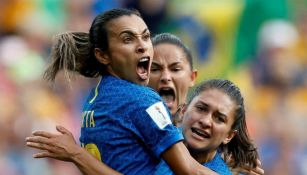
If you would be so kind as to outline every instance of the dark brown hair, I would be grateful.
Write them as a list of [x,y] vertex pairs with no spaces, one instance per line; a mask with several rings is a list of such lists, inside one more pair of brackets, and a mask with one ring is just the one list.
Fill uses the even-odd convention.
[[189,99],[188,104],[190,104],[194,97],[198,96],[201,93],[207,90],[214,89],[220,90],[226,94],[235,102],[237,106],[235,114],[235,118],[234,122],[232,126],[232,130],[237,130],[237,133],[227,145],[221,144],[219,148],[223,153],[226,160],[232,158],[234,161],[233,167],[243,167],[247,165],[251,166],[256,167],[257,163],[257,160],[259,156],[256,148],[249,137],[247,128],[246,123],[246,117],[245,113],[244,100],[241,94],[240,90],[235,84],[228,80],[220,79],[211,79],[201,83],[201,84],[196,87]]
[[174,45],[182,49],[186,56],[190,67],[192,71],[193,69],[193,59],[192,54],[189,48],[184,44],[180,38],[175,35],[168,33],[161,33],[156,35],[152,38],[152,42],[153,46],[157,46],[157,45],[166,43]]
[[56,35],[53,40],[53,45],[51,51],[50,57],[52,61],[46,70],[44,74],[44,78],[49,81],[54,81],[57,74],[60,70],[63,70],[66,78],[70,81],[70,71],[77,72],[82,75],[88,77],[97,77],[106,74],[106,70],[105,66],[96,59],[94,51],[95,48],[99,48],[103,51],[108,51],[108,37],[107,24],[112,20],[118,18],[122,16],[127,16],[136,15],[141,17],[138,11],[126,9],[118,9],[113,9],[100,14],[97,16],[95,18],[88,33],[80,32],[67,32]]

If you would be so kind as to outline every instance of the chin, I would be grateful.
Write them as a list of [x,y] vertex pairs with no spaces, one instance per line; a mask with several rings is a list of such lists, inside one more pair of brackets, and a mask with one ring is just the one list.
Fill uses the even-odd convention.
[[188,146],[189,151],[202,153],[203,152],[207,152],[208,150],[207,146],[203,145],[197,145],[199,144],[194,145],[196,144],[192,144]]
[[202,148],[202,146],[197,143],[190,143],[188,144],[191,149],[193,149],[197,150]]
[[207,144],[203,142],[192,139],[188,140],[187,140],[186,144],[189,145],[190,148],[193,149],[198,150],[202,150],[208,147],[208,144]]

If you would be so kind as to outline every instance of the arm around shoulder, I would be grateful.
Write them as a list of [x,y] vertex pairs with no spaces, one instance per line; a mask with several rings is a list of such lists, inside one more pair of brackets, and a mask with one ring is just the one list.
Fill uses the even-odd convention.
[[186,147],[185,146],[182,142],[179,142],[173,145],[165,151],[162,154],[163,159],[164,159],[171,169],[175,174],[188,175],[216,175],[218,174],[197,162],[190,154]]

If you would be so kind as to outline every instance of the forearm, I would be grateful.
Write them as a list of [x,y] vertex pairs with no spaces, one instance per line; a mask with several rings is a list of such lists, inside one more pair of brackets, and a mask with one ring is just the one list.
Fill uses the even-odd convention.
[[36,153],[32,156],[35,158],[46,158],[46,157],[55,159],[65,161],[73,162],[79,169],[84,175],[117,175],[121,174],[117,172],[98,160],[83,148],[78,145],[75,140],[71,132],[65,128],[61,126],[57,126],[57,130],[62,134],[54,134],[44,131],[37,131],[33,132],[33,136],[27,137],[26,140],[26,145],[35,149],[42,150],[42,152]]
[[162,155],[163,159],[164,159],[175,174],[186,175],[196,175],[194,174],[201,175],[216,175],[216,173],[200,164],[193,158],[192,157],[185,146],[184,146],[182,142],[180,142],[175,144],[164,152]]
[[120,175],[122,174],[114,170],[102,162],[97,159],[89,153],[84,149],[80,147],[77,154],[72,157],[72,161],[79,169],[84,175]]

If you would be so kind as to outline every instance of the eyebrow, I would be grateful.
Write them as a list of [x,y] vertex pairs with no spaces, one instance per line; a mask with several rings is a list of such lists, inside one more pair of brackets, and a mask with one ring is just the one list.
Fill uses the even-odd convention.
[[153,59],[152,64],[157,65],[161,65],[159,63],[155,62],[154,61]]
[[169,65],[169,67],[176,66],[180,64],[184,64],[182,62],[178,61],[176,62],[175,62]]
[[[223,113],[218,110],[217,112],[216,110],[216,113],[222,116],[227,120],[228,120],[228,116],[227,115]],[[209,104],[202,101],[200,101],[197,103],[195,104],[200,104],[206,106],[206,107],[210,107],[210,105]]]
[[[183,62],[176,61],[178,62],[175,62],[169,65],[168,67],[176,66],[182,63]],[[152,65],[160,66],[161,68],[161,64],[158,62],[154,60],[152,61]]]
[[[140,34],[138,34],[130,30],[125,30],[119,33],[121,34],[118,35],[127,34],[131,35],[136,36]],[[144,34],[147,32],[149,32],[148,28],[147,28],[143,30],[140,35],[143,35]]]
[[160,68],[163,67],[158,63],[153,61],[152,64],[151,68],[152,67],[154,66]]
[[228,120],[228,116],[223,113],[222,113],[218,111],[217,112],[218,114],[222,116],[227,120]]
[[197,105],[202,105],[208,107],[210,106],[206,103],[200,100],[201,101],[198,101],[194,104]]

